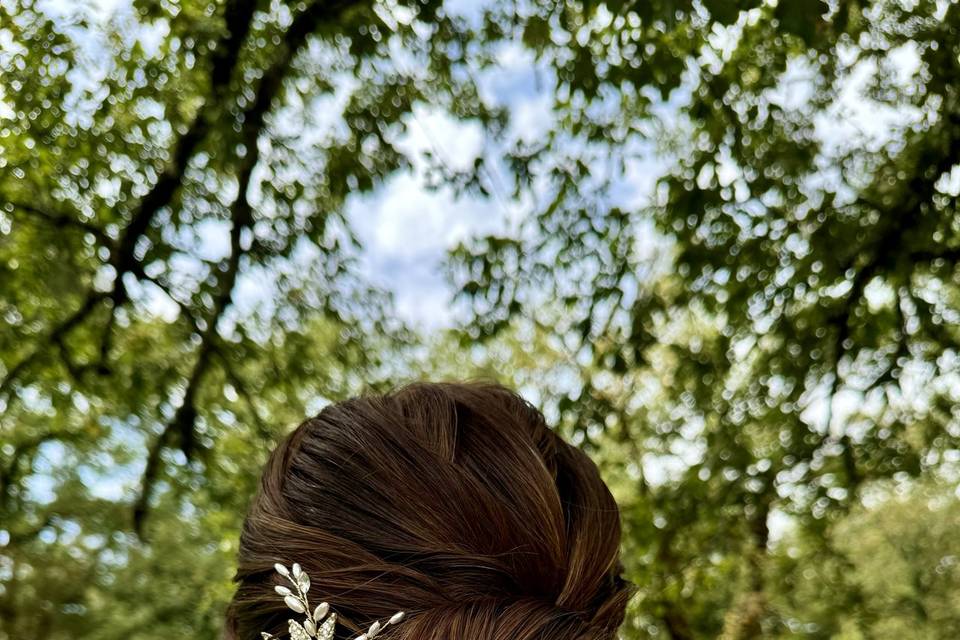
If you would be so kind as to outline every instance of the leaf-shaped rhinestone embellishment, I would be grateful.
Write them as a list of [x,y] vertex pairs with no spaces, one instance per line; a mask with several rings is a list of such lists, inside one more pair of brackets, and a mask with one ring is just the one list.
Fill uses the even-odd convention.
[[304,628],[304,627],[294,620],[289,620],[288,623],[291,640],[310,640],[310,636]]

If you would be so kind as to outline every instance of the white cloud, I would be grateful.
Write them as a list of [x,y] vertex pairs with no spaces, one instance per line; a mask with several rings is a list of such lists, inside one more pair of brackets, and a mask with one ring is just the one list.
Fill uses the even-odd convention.
[[467,169],[483,150],[484,134],[479,123],[459,121],[445,112],[416,105],[411,116],[407,121],[407,131],[403,139],[398,143],[398,147],[414,160],[415,170],[422,170],[426,166],[422,156],[424,152],[431,152],[452,169]]
[[431,192],[424,188],[419,178],[407,172],[393,177],[374,195],[352,201],[348,212],[351,222],[363,245],[361,264],[366,276],[376,284],[394,292],[398,313],[406,320],[427,329],[448,325],[452,322],[451,301],[453,292],[442,271],[442,264],[448,250],[460,241],[474,234],[497,231],[504,217],[494,201],[471,197],[455,198],[449,190]]

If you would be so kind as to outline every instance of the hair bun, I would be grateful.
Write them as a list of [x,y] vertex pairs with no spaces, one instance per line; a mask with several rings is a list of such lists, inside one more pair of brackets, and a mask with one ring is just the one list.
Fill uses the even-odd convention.
[[542,415],[519,396],[501,386],[483,383],[435,384],[418,383],[384,396],[367,396],[332,405],[294,431],[271,455],[242,533],[236,593],[227,624],[234,638],[252,640],[283,623],[273,592],[273,565],[298,561],[313,579],[312,589],[336,608],[345,627],[356,629],[399,610],[408,612],[406,622],[383,636],[413,640],[522,640],[535,637],[608,639],[622,621],[630,588],[619,576],[620,525],[617,506],[590,458],[548,430]]

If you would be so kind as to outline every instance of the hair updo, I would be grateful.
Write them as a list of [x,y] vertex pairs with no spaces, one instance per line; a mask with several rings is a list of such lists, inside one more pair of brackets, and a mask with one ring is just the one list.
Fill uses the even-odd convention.
[[619,548],[620,522],[616,503],[589,458],[551,432],[539,411],[509,389],[490,383],[416,383],[382,396],[364,396],[326,407],[283,440],[270,457],[245,522],[240,541],[237,591],[229,608],[226,636],[233,640],[259,640],[261,631],[282,635],[292,614],[273,590],[280,581],[273,564],[298,562],[312,579],[311,600],[328,601],[339,616],[337,638],[349,638],[399,610],[407,612],[404,622],[387,628],[377,637],[386,640],[610,640],[623,620],[630,587],[620,576]]

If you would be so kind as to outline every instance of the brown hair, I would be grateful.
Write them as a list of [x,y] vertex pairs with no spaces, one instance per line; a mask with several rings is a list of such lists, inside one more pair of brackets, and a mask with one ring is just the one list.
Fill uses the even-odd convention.
[[287,619],[294,616],[272,589],[281,582],[273,563],[300,563],[312,579],[312,601],[329,601],[341,620],[337,638],[353,637],[374,620],[383,620],[399,610],[407,612],[406,620],[381,632],[383,640],[609,640],[622,622],[630,587],[620,576],[619,550],[620,526],[617,505],[587,455],[564,442],[547,427],[541,413],[515,393],[494,383],[417,383],[382,396],[364,396],[326,407],[317,417],[307,420],[279,444],[267,464],[241,534],[236,594],[228,612],[226,637],[235,640],[259,640],[261,631],[283,634]]

